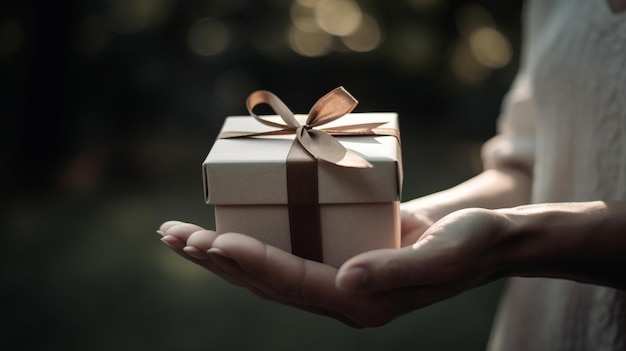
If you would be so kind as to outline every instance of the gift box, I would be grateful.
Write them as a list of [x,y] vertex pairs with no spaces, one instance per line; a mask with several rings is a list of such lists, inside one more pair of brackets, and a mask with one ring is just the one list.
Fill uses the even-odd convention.
[[[365,251],[382,248],[398,248],[400,244],[400,224],[399,203],[401,195],[402,171],[397,115],[393,113],[350,113],[357,103],[341,86],[320,99],[307,115],[295,115],[273,94],[263,91],[253,93],[248,100],[249,116],[234,116],[226,118],[220,134],[203,163],[203,178],[206,202],[214,206],[217,232],[236,232],[250,235],[264,242],[303,257],[338,267],[349,258]],[[252,111],[261,102],[269,105],[279,114],[274,116],[258,116]]]

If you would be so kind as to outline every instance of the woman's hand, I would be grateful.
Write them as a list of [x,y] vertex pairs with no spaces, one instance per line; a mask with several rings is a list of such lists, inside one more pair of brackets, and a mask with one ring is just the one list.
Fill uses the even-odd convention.
[[235,233],[218,234],[195,225],[173,221],[164,223],[160,229],[164,242],[179,254],[234,284],[244,287],[261,297],[312,312],[330,316],[354,327],[365,327],[382,325],[402,315],[419,308],[450,297],[498,278],[498,250],[494,249],[502,230],[508,226],[507,218],[494,211],[470,209],[456,212],[431,225],[429,218],[411,213],[403,213],[403,248],[376,250],[364,253],[349,260],[338,270],[328,265],[303,259],[244,235]]

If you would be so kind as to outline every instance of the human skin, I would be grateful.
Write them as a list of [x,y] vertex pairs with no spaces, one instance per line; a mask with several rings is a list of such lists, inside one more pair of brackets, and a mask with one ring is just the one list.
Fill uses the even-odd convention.
[[261,297],[308,311],[332,317],[354,327],[372,327],[382,325],[404,314],[495,280],[512,276],[561,278],[625,289],[626,285],[622,269],[626,262],[626,203],[587,202],[523,205],[529,201],[531,179],[528,174],[513,167],[487,170],[456,187],[402,204],[402,248],[369,251],[351,258],[338,269],[324,264],[303,259],[239,233],[220,234],[193,224],[174,221],[163,222],[158,232],[162,235],[162,241],[182,256],[232,283],[246,288]]

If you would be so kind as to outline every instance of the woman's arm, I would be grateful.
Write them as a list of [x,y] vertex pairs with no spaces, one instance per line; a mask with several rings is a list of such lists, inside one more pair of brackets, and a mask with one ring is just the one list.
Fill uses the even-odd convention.
[[491,209],[509,207],[525,204],[529,203],[530,197],[531,177],[527,171],[513,167],[500,167],[502,168],[489,169],[474,177],[449,189],[416,199],[403,204],[403,209],[409,212],[415,211],[427,216],[432,219],[437,220],[450,213],[460,209],[472,207]]
[[499,247],[502,253],[502,260],[505,264],[506,275],[534,277],[549,277],[570,279],[582,282],[609,286],[626,290],[626,276],[624,272],[626,265],[626,202],[588,202],[539,204],[496,211],[506,217],[509,222],[507,228],[501,235]]
[[528,172],[521,168],[511,166],[489,169],[474,177],[449,189],[435,193],[401,204],[402,216],[402,246],[411,245],[433,224],[448,214],[464,208],[479,208],[492,209],[516,206],[528,203],[530,198],[531,178]]

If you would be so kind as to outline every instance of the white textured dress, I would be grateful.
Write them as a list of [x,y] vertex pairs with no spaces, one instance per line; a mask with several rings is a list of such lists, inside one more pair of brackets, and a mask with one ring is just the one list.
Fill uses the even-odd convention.
[[[534,0],[526,3],[523,22],[525,35],[520,73],[505,100],[499,122],[499,134],[484,145],[483,154],[486,168],[505,163],[514,163],[533,172],[532,203],[575,201],[608,200],[626,201],[626,11],[613,13],[605,0]],[[489,350],[626,350],[626,291],[563,280],[536,278],[512,278],[509,282],[495,320]]]

